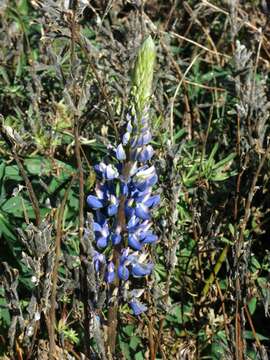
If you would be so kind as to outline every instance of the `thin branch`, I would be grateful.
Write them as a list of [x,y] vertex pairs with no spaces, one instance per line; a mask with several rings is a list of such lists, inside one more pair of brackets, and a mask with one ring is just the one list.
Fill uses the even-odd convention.
[[14,144],[14,142],[8,135],[5,131],[2,126],[2,124],[0,124],[0,132],[2,135],[12,154],[13,155],[18,167],[23,178],[27,189],[28,191],[29,197],[32,204],[35,215],[37,228],[39,226],[41,222],[41,218],[39,206],[39,203],[36,196],[32,185],[29,179],[22,163],[20,159],[16,150],[16,144]]
[[87,48],[83,43],[81,39],[78,39],[78,42],[87,59],[93,73],[99,85],[100,89],[100,90],[105,101],[106,106],[109,116],[111,122],[113,126],[116,136],[119,136],[119,133],[116,124],[114,120],[113,110],[110,104],[109,99],[109,95],[108,95],[106,87],[103,82],[100,76],[99,75],[97,70],[93,64],[93,62],[91,56],[87,50]]
[[59,267],[61,252],[61,244],[63,224],[63,220],[65,208],[69,192],[76,176],[74,175],[71,180],[68,187],[65,192],[63,200],[62,200],[60,208],[58,212],[57,221],[56,233],[55,244],[55,254],[54,265],[52,275],[51,299],[51,304],[49,317],[49,321],[48,325],[49,325],[48,331],[49,335],[49,350],[50,348],[49,356],[50,360],[55,358],[54,357],[56,349],[55,339],[55,335],[56,313],[55,315],[56,301],[57,288],[58,272]]
[[[231,57],[225,54],[212,50],[208,48],[203,45],[202,45],[197,42],[183,36],[178,34],[171,31],[167,33],[165,33],[190,43],[212,54],[217,55],[218,55],[225,58],[230,59]],[[163,31],[162,33],[164,33]]]

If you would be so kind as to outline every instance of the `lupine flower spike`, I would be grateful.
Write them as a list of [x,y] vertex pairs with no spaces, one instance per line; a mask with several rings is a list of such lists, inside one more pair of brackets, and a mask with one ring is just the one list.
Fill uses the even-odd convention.
[[[150,162],[154,152],[150,144],[152,136],[148,113],[152,88],[153,70],[156,56],[154,42],[149,36],[140,47],[133,74],[132,87],[132,105],[129,112],[126,116],[126,122],[120,144],[110,148],[110,159],[114,158],[114,162],[102,162],[94,167],[98,180],[94,194],[89,195],[87,199],[88,204],[94,211],[94,228],[96,244],[95,260],[95,271],[99,271],[100,263],[106,264],[105,281],[112,284],[118,278],[122,289],[128,289],[132,283],[132,278],[139,278],[149,275],[153,268],[153,263],[149,260],[148,249],[150,244],[156,243],[158,237],[151,231],[151,210],[157,206],[160,200],[157,194],[152,195],[152,189],[158,179],[155,168]],[[139,299],[143,292],[141,289],[135,289],[124,295],[134,314],[139,315],[148,309]],[[119,256],[117,261],[113,255],[115,247]]]

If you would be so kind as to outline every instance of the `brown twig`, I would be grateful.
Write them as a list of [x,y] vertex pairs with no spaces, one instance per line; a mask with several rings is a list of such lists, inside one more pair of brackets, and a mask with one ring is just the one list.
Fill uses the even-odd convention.
[[[82,292],[82,298],[84,310],[84,332],[85,354],[89,360],[91,355],[90,348],[90,342],[91,338],[90,334],[91,312],[89,308],[88,299],[89,294],[87,274],[87,266],[84,260],[87,254],[82,241],[84,230],[84,174],[82,161],[81,156],[80,131],[80,119],[77,114],[73,114],[73,129],[75,148],[75,154],[77,165],[78,170],[79,190],[79,234],[80,252],[80,256],[82,267],[80,273],[80,281]],[[72,11],[71,24],[70,22],[71,36],[70,40],[71,54],[71,69],[75,64],[75,45],[78,40],[77,26],[76,19],[76,9],[77,3],[74,3],[74,7]],[[73,89],[73,97],[75,103],[76,101],[76,94],[75,83]]]
[[23,166],[15,149],[12,150],[16,162],[19,168],[27,188],[30,199],[31,202],[35,213],[36,223],[37,226],[39,226],[41,222],[41,217],[40,213],[39,204],[33,188],[31,183],[25,171]]
[[225,302],[224,295],[223,296],[218,280],[219,279],[215,279],[215,281],[219,295],[221,301],[221,305],[224,321],[224,325],[226,337],[229,342],[229,340],[230,336],[228,327],[227,323],[228,323],[227,315],[225,306]]
[[61,252],[61,244],[63,224],[63,220],[64,212],[69,192],[76,176],[74,175],[71,180],[68,187],[65,192],[63,200],[62,200],[60,208],[58,212],[56,229],[55,248],[55,254],[54,265],[52,275],[51,298],[51,304],[49,316],[49,320],[48,324],[49,326],[48,330],[49,336],[49,358],[52,359],[54,358],[56,349],[55,338],[55,330],[56,316],[55,312],[56,304],[57,284],[58,278],[58,272],[60,260]]
[[149,340],[150,358],[151,360],[155,360],[156,358],[155,346],[154,339],[154,330],[152,316],[151,316],[148,322],[148,328]]
[[[241,250],[244,239],[244,235],[246,228],[248,222],[250,217],[250,211],[252,202],[255,192],[257,182],[265,162],[270,151],[270,146],[268,146],[263,155],[260,162],[258,167],[254,175],[250,189],[248,195],[245,207],[244,216],[241,222],[240,230],[239,235],[236,240],[236,247],[237,269],[237,274],[239,274],[238,261],[241,255]],[[243,343],[242,324],[240,312],[242,307],[241,300],[241,285],[239,275],[236,279],[235,287],[236,289],[236,299],[235,322],[236,352],[236,360],[242,360],[244,355],[243,354],[243,349],[244,345]],[[237,185],[240,186],[240,184]]]
[[87,268],[86,264],[83,260],[87,255],[82,242],[84,227],[84,175],[81,156],[79,134],[79,128],[78,119],[75,117],[74,124],[75,153],[77,164],[79,176],[79,228],[80,250],[80,255],[82,266],[81,273],[81,277],[80,281],[82,289],[82,295],[84,307],[84,325],[85,347],[85,351],[88,358],[91,356],[90,349],[90,326],[91,318],[89,306],[88,301],[88,295]]
[[[213,40],[210,35],[210,31],[207,31],[201,22],[197,17],[194,17],[194,20],[193,20],[202,30],[205,35],[206,38],[213,49],[213,50],[215,53],[216,59],[218,64],[220,65],[221,62],[220,59],[219,53]],[[183,6],[190,16],[192,19],[193,14],[193,10],[190,6],[186,1],[184,1]]]
[[[160,321],[158,333],[156,338],[156,342],[153,355],[152,356],[153,359],[155,359],[159,347],[161,351],[161,339],[165,322],[166,315],[163,315],[163,316]],[[172,275],[172,273],[170,270],[169,273],[168,272],[165,288],[165,295],[164,302],[167,306],[169,299],[169,293]]]
[[13,140],[8,135],[5,131],[2,126],[2,124],[0,124],[0,131],[13,156],[16,162],[22,176],[24,180],[26,187],[28,191],[29,197],[32,204],[35,215],[36,223],[36,224],[38,228],[41,222],[41,217],[40,213],[39,204],[32,185],[29,179],[22,163],[20,159],[16,150],[16,145]]
[[109,115],[110,120],[113,126],[116,136],[119,136],[119,133],[116,124],[114,120],[113,110],[110,104],[109,100],[109,96],[107,92],[106,86],[105,86],[103,81],[99,75],[98,72],[93,63],[91,56],[87,50],[87,48],[83,43],[81,39],[78,39],[78,42],[87,59],[91,69],[99,85],[100,89],[101,92],[106,105],[107,111]]
[[223,57],[227,59],[231,59],[229,58],[231,57],[226,54],[221,53],[210,49],[203,45],[202,45],[195,41],[191,39],[185,37],[174,32],[170,31],[171,32],[166,33],[173,37],[175,37],[190,43],[200,48],[205,51],[215,55],[218,56],[216,55]]
[[249,310],[247,306],[247,304],[245,304],[244,307],[245,312],[250,326],[256,343],[259,350],[262,346],[261,345],[259,338],[257,334],[254,326],[252,320]]

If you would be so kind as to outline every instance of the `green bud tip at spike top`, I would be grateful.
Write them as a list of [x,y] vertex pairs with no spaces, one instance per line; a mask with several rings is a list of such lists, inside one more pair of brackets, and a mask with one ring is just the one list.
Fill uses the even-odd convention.
[[148,36],[142,44],[140,48],[135,62],[135,66],[133,71],[132,82],[132,86],[135,103],[136,115],[140,117],[147,108],[147,103],[152,93],[152,86],[154,69],[156,57],[156,50],[154,42],[151,36]]

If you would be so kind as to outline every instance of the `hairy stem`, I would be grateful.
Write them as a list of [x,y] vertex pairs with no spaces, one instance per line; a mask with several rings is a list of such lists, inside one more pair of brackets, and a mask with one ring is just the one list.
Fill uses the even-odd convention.
[[[107,344],[108,350],[112,357],[115,353],[116,341],[118,318],[119,297],[118,295],[120,282],[116,271],[115,281],[111,284],[110,293],[113,296],[111,304],[108,311],[108,323]],[[124,232],[126,228],[126,221],[125,208],[126,196],[122,195],[120,199],[119,207],[118,212],[118,224],[121,228],[122,232]],[[118,268],[120,260],[121,252],[121,245],[114,247],[113,256],[113,262],[116,269]],[[122,174],[125,181],[128,179],[130,171],[132,164],[130,161],[126,161]]]

